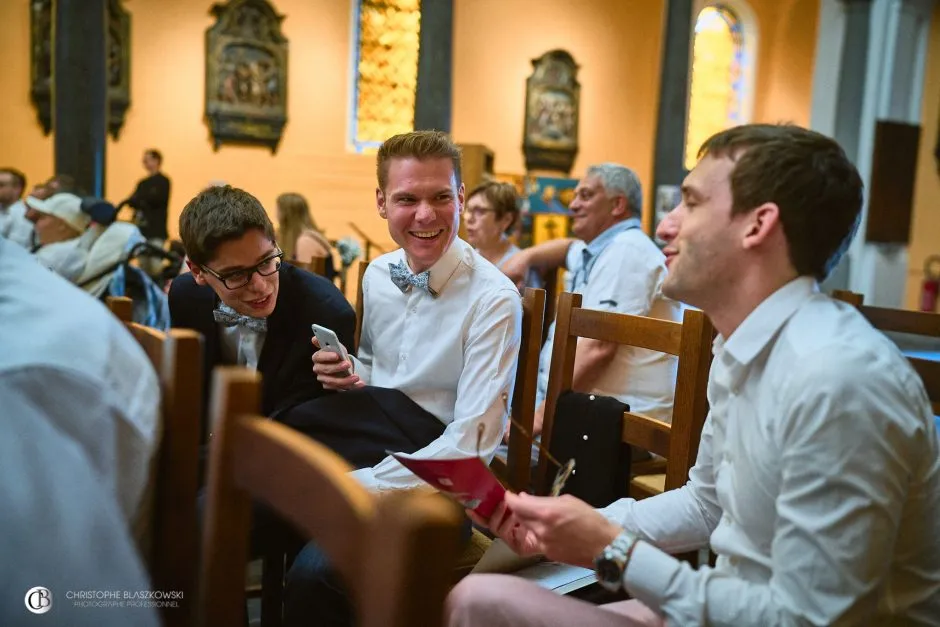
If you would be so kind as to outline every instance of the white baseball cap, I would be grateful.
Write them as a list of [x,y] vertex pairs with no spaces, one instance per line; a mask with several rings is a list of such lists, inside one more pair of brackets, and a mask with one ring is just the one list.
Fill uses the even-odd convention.
[[90,216],[81,210],[82,201],[80,197],[70,193],[63,192],[55,194],[47,199],[41,200],[32,196],[27,197],[26,204],[31,208],[39,212],[60,218],[80,233],[84,232],[91,221]]

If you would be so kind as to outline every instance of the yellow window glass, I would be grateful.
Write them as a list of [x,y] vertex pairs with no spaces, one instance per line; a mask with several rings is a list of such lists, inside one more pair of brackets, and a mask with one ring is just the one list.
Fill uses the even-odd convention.
[[721,6],[708,6],[699,13],[695,26],[685,158],[686,169],[691,169],[696,165],[698,149],[705,140],[715,133],[741,123],[741,116],[743,97],[743,35],[739,19],[728,8]]
[[352,142],[357,152],[373,151],[387,138],[396,134],[413,130],[421,15],[420,0],[359,0],[355,88]]

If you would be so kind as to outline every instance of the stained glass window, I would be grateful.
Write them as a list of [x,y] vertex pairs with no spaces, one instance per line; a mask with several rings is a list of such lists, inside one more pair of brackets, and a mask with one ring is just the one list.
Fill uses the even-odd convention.
[[687,135],[686,140],[685,163],[688,170],[696,165],[698,149],[707,138],[719,131],[746,122],[743,118],[743,106],[745,91],[745,57],[744,34],[740,21],[734,12],[724,5],[706,6],[699,14],[695,23]]
[[413,130],[421,15],[420,0],[359,0],[356,17],[355,84],[351,130],[352,144],[358,152],[374,151],[386,139],[395,134]]

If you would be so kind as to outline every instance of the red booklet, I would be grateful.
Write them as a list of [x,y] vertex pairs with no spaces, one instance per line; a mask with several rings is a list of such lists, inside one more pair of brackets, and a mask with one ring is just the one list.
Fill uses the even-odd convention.
[[419,477],[440,491],[452,497],[466,508],[474,511],[484,518],[490,518],[497,505],[504,499],[505,489],[480,458],[444,459],[417,459],[402,453],[392,453],[393,457]]

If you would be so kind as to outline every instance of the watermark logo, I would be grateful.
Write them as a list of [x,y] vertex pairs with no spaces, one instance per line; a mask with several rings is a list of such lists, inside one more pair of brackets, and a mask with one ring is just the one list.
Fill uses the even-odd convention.
[[52,594],[49,589],[41,586],[37,586],[27,590],[24,601],[27,609],[34,614],[43,614],[51,610],[52,604]]

